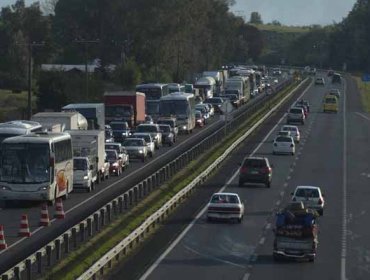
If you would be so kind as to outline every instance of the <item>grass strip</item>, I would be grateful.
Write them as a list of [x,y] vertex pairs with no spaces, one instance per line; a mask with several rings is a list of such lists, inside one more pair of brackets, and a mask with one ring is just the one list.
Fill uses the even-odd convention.
[[365,110],[370,113],[370,83],[368,82],[363,82],[361,78],[356,76],[357,77],[354,77],[358,87],[360,89],[361,97],[362,104]]
[[224,153],[227,148],[245,133],[245,131],[258,121],[265,112],[267,110],[274,105],[284,96],[294,88],[299,83],[293,83],[274,97],[269,103],[261,107],[261,109],[249,118],[223,141],[216,145],[213,149],[206,152],[197,159],[192,161],[188,166],[178,173],[165,184],[150,194],[127,213],[120,216],[88,241],[80,245],[78,249],[70,253],[43,276],[42,279],[75,279],[85,271],[95,262],[98,260],[107,252],[138,227],[151,215],[160,208],[170,199],[182,189],[185,187],[213,162]]

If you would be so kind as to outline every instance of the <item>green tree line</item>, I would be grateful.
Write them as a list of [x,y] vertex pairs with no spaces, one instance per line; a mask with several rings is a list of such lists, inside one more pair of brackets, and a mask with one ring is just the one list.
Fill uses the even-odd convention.
[[[192,79],[192,74],[200,71],[220,68],[223,64],[231,62],[244,62],[256,60],[263,50],[263,39],[258,29],[244,22],[242,18],[235,15],[228,10],[233,0],[163,0],[159,1],[145,0],[52,0],[54,12],[47,15],[42,12],[42,4],[36,3],[26,8],[24,0],[17,0],[15,4],[9,7],[2,8],[0,15],[0,77],[3,82],[0,87],[11,88],[18,87],[25,88],[27,77],[27,59],[30,53],[29,44],[35,42],[42,42],[42,46],[32,48],[35,81],[34,90],[39,94],[40,108],[58,109],[67,102],[84,101],[84,74],[74,76],[70,74],[41,72],[39,66],[46,63],[63,64],[84,64],[86,60],[91,61],[97,57],[101,65],[100,70],[89,76],[90,100],[100,100],[106,85],[114,84],[130,90],[137,83],[145,81],[178,82]],[[106,71],[106,65],[117,65],[113,73]]]

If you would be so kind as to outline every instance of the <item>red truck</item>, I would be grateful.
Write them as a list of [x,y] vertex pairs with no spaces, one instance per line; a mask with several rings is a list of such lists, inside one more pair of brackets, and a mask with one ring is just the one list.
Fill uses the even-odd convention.
[[106,123],[108,124],[112,121],[126,121],[129,125],[132,128],[145,121],[145,105],[146,99],[144,93],[132,91],[114,91],[110,92],[104,92],[105,115]]

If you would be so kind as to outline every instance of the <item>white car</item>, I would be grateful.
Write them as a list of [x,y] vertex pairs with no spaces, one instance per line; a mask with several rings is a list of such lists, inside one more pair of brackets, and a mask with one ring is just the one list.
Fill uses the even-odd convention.
[[277,136],[273,142],[273,154],[289,154],[294,155],[295,153],[295,144],[293,138],[290,136]]
[[244,205],[240,198],[238,194],[234,193],[216,193],[212,195],[212,196],[207,209],[207,218],[209,222],[215,219],[236,219],[240,224],[242,220],[244,215]]
[[196,104],[195,107],[195,109],[201,112],[204,118],[205,119],[209,119],[210,117],[210,113],[209,115],[210,110],[208,105],[204,104]]
[[295,142],[300,142],[300,132],[297,126],[291,125],[284,125],[281,129],[281,131],[289,131]]
[[325,202],[324,197],[320,188],[321,187],[313,186],[297,186],[294,192],[295,193],[291,193],[292,197],[292,201],[303,202],[306,208],[317,210],[316,211],[321,215],[323,215]]

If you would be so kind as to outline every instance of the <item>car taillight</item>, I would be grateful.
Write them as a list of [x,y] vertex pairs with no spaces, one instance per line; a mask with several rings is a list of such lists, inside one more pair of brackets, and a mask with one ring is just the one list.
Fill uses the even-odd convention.
[[246,173],[247,172],[247,168],[245,167],[241,167],[240,169],[240,173]]
[[272,168],[266,167],[262,169],[262,172],[265,173],[270,173],[271,169]]
[[323,202],[321,198],[320,198],[318,202],[319,205],[322,205]]

